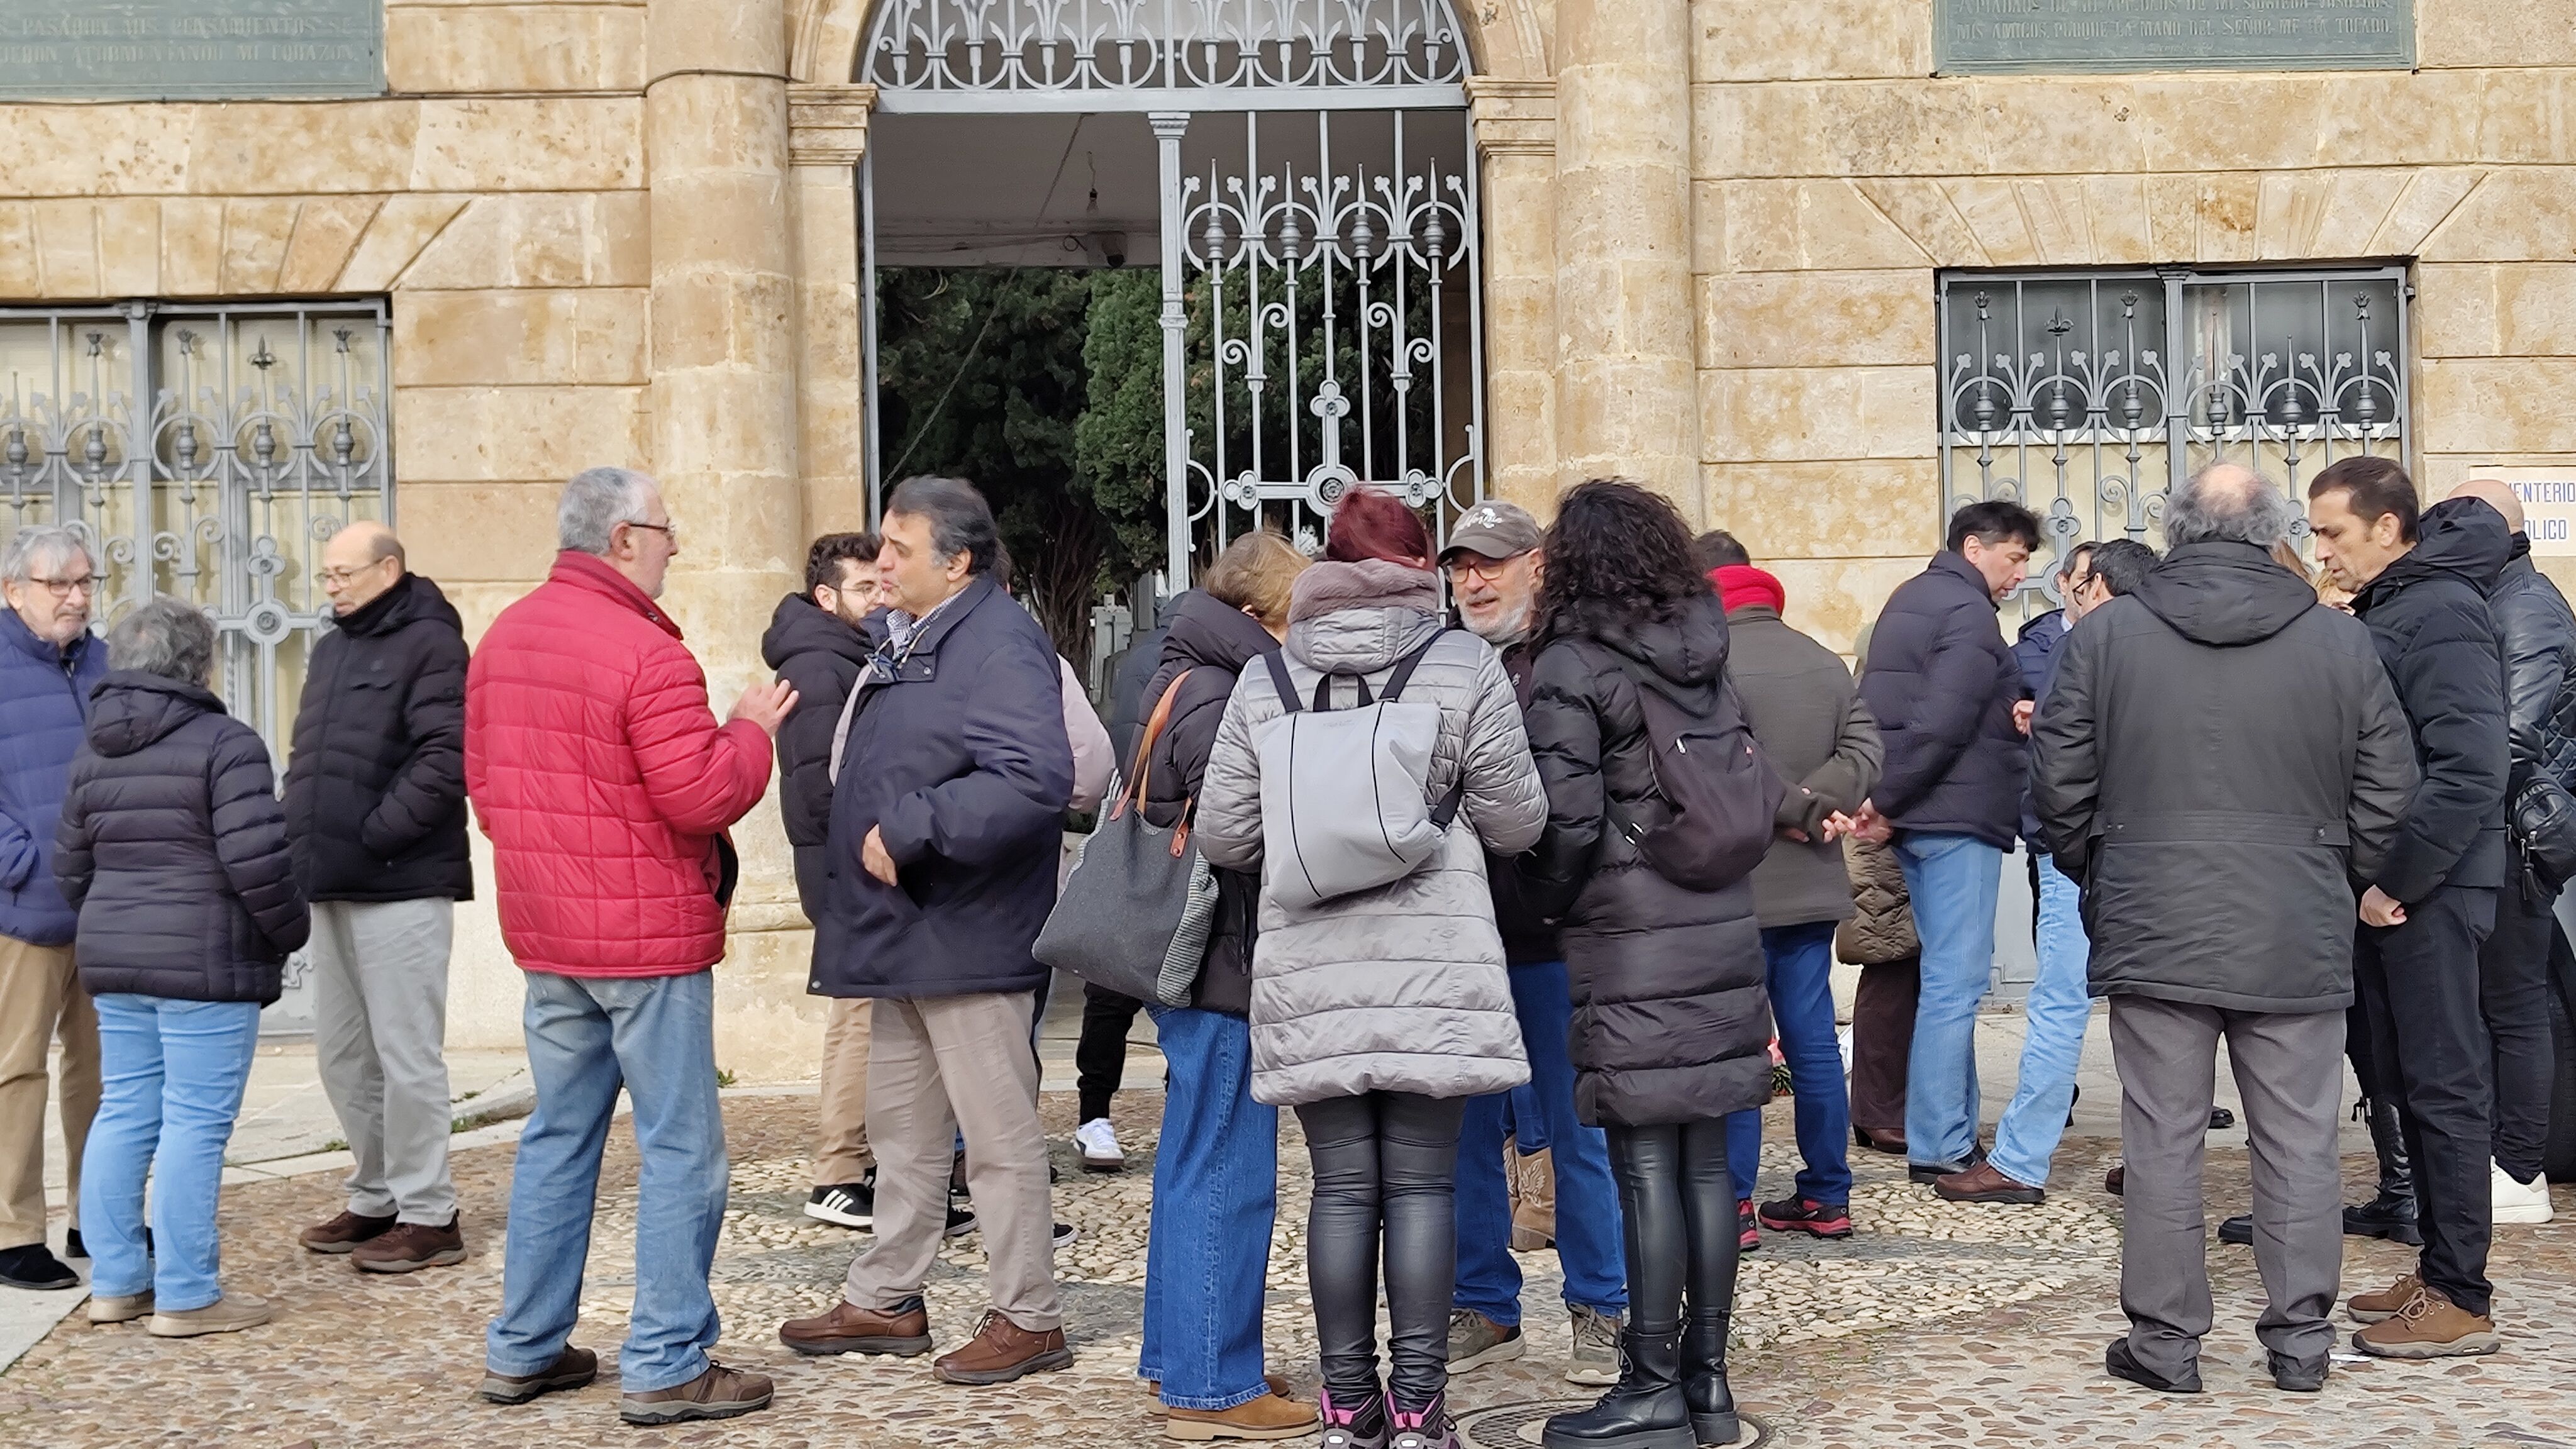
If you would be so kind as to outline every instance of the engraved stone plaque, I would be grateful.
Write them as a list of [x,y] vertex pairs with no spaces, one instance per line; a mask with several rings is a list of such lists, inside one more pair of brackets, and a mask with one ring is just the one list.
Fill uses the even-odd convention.
[[2413,0],[1935,0],[1935,66],[1941,74],[2208,69],[2411,69],[2415,56]]
[[0,98],[180,99],[374,95],[383,92],[382,0],[0,0]]

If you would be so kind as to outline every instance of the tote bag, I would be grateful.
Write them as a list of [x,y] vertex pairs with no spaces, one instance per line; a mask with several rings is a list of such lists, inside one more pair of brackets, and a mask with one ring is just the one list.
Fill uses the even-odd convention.
[[1080,849],[1071,873],[1033,948],[1036,959],[1110,992],[1172,1006],[1184,1006],[1205,950],[1217,903],[1213,875],[1189,840],[1194,799],[1185,804],[1180,820],[1169,830],[1154,828],[1144,817],[1153,747],[1168,722],[1176,693],[1191,671],[1183,671],[1164,692],[1139,738],[1132,785],[1120,781],[1110,807]]

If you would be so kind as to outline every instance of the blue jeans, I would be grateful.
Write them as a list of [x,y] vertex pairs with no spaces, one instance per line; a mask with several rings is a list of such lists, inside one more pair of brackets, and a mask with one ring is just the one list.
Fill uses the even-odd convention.
[[2038,855],[2039,915],[2037,934],[2037,974],[2026,1002],[2026,1034],[2016,1090],[2000,1120],[1991,1157],[1992,1165],[2007,1177],[2026,1186],[2044,1187],[2072,1105],[2077,1069],[2090,1016],[2088,985],[2089,945],[2078,913],[2079,889],[2045,854]]
[[[221,1299],[216,1217],[224,1150],[233,1131],[256,1046],[260,1006],[254,1002],[201,1002],[112,992],[95,998],[101,1049],[102,1097],[85,1146],[81,1171],[80,1222],[93,1267],[91,1291],[97,1297],[130,1296],[151,1290],[159,1312],[185,1312]],[[151,1179],[150,1224],[156,1252],[146,1252],[144,1228],[147,1171]]]
[[727,1200],[728,1169],[712,1046],[713,974],[703,970],[685,975],[630,978],[579,978],[535,971],[525,972],[524,1032],[537,1099],[516,1152],[504,1265],[504,1305],[487,1330],[487,1364],[494,1373],[529,1376],[551,1365],[566,1346],[577,1319],[603,1150],[621,1085],[630,1097],[640,1160],[633,1305],[619,1366],[625,1392],[647,1392],[687,1383],[704,1373],[720,1322],[707,1282]]
[[[1833,922],[1821,922],[1762,930],[1761,937],[1774,1022],[1791,1075],[1797,1140],[1803,1163],[1794,1183],[1797,1196],[1824,1204],[1847,1205],[1852,1183],[1848,1154],[1850,1117],[1831,986]],[[1754,1195],[1762,1129],[1759,1109],[1729,1114],[1728,1153],[1730,1174],[1739,1200]]]
[[1921,984],[1908,1078],[1907,1143],[1912,1164],[1951,1167],[1965,1163],[1976,1146],[1980,1111],[1974,1036],[1978,1009],[1990,981],[2002,851],[1965,834],[1900,833],[1895,847],[1909,892],[1921,946]]
[[1174,1408],[1219,1412],[1267,1395],[1262,1334],[1266,1271],[1276,1214],[1278,1110],[1250,1098],[1251,1052],[1248,1022],[1220,1012],[1148,1005],[1169,1072],[1161,1133],[1156,1151],[1147,1251],[1140,1377],[1159,1383],[1163,1403]]
[[[1556,1197],[1555,1234],[1567,1303],[1612,1315],[1624,1314],[1628,1303],[1621,1215],[1604,1132],[1577,1120],[1569,1048],[1571,1010],[1568,971],[1562,962],[1512,966],[1508,975],[1532,1074],[1529,1086],[1549,1145]],[[1504,1327],[1520,1324],[1522,1275],[1509,1249],[1511,1214],[1502,1161],[1507,1103],[1530,1100],[1499,1092],[1465,1102],[1455,1187],[1457,1254],[1456,1307],[1472,1309]]]

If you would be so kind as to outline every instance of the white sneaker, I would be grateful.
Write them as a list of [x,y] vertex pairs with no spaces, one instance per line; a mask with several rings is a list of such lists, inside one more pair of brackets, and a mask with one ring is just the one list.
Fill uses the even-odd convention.
[[2499,1165],[2491,1164],[2492,1221],[2497,1224],[2545,1224],[2551,1222],[2554,1216],[2546,1174],[2539,1174],[2528,1184],[2515,1180]]
[[1113,1126],[1105,1117],[1080,1123],[1074,1134],[1081,1165],[1088,1172],[1118,1172],[1124,1169],[1125,1159]]

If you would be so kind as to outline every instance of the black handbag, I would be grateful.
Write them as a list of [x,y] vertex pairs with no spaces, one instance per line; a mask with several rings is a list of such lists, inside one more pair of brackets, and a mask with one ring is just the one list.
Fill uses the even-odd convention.
[[2530,868],[2553,890],[2576,876],[2576,798],[2554,778],[2538,772],[2514,800],[2510,814],[2510,829]]

